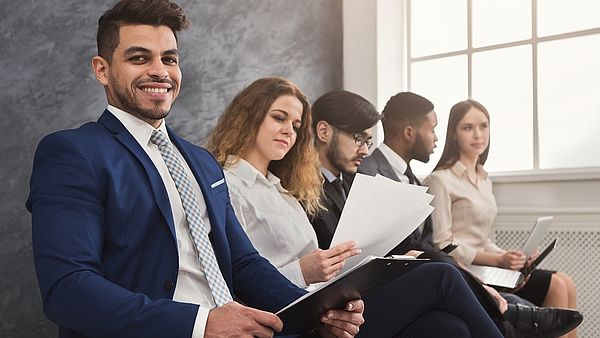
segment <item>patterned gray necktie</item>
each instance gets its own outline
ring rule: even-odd
[[[220,306],[232,300],[231,295],[220,270],[211,244],[209,240],[207,229],[202,219],[197,199],[192,190],[191,183],[185,172],[183,167],[172,146],[165,134],[158,130],[154,130],[151,136],[150,140],[153,144],[157,145],[170,174],[174,181],[180,196],[183,207],[189,226],[189,230],[197,251],[198,258],[202,266],[216,305]]]

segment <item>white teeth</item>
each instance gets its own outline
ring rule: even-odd
[[[166,88],[158,88],[148,87],[144,87],[142,90],[149,93],[160,93],[164,94],[167,93],[168,89]]]

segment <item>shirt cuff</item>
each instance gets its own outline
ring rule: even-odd
[[[300,263],[300,259],[297,259],[278,269],[280,273],[281,273],[289,280],[297,286],[303,289],[307,287],[305,280],[302,274]]]
[[[199,306],[194,326],[192,333],[192,338],[203,338],[204,336],[206,324],[207,322],[210,309],[202,307]]]

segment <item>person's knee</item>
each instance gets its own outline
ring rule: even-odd
[[[556,275],[558,275],[563,281],[569,290],[570,289],[574,290],[576,289],[576,285],[573,279],[567,274],[563,272],[557,272]]]
[[[566,294],[568,289],[567,288],[567,283],[558,273],[554,273],[551,278],[550,285],[550,291],[555,293],[562,294]]]
[[[568,295],[570,302],[575,301],[576,297],[576,285],[572,278],[568,275],[562,272],[558,272],[553,275],[555,275],[561,279],[562,283],[564,286]]]

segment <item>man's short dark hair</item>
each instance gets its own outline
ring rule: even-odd
[[[312,117],[313,131],[316,131],[316,126],[319,121],[325,121],[336,128],[351,134],[355,133],[359,133],[374,126],[380,119],[380,115],[372,104],[362,97],[352,92],[342,90],[329,92],[323,95],[316,100],[312,107]]]
[[[408,125],[419,127],[426,119],[426,115],[434,110],[434,106],[432,102],[425,98],[417,94],[410,92],[402,92],[391,97],[389,101],[387,102],[382,114],[383,115],[382,122],[384,131],[384,135],[393,135],[399,131],[402,128]]]
[[[128,25],[144,25],[159,26],[163,25],[169,27],[173,32],[177,40],[177,32],[181,31],[189,27],[190,23],[181,7],[174,3],[167,0],[120,0],[114,7],[107,11],[100,17],[97,34],[97,41],[98,55],[110,62],[112,55],[119,43],[119,30],[121,26]]]

